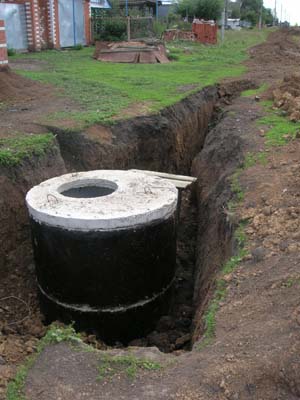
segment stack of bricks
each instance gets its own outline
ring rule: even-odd
[[[5,25],[3,20],[0,20],[0,70],[2,69],[6,69],[8,65],[8,61],[7,46],[6,40]]]
[[[197,20],[193,22],[192,26],[192,30],[196,37],[196,40],[204,44],[217,44],[217,38],[218,26],[214,23],[207,21]]]
[[[193,41],[195,40],[195,35],[192,31],[188,31],[175,29],[165,30],[163,37],[163,40],[166,41],[182,40]]]

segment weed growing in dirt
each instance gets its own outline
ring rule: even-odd
[[[300,122],[295,123],[288,120],[285,115],[281,115],[281,111],[275,110],[272,107],[272,102],[267,101],[263,103],[266,113],[268,114],[258,120],[257,123],[260,126],[266,126],[268,129],[265,136],[266,138],[266,146],[278,146],[286,144],[288,140],[295,138],[296,134],[300,131]]]
[[[286,288],[290,288],[294,286],[295,285],[300,285],[300,278],[289,278],[287,281],[283,282],[281,286]]]
[[[14,379],[8,384],[6,399],[9,400],[26,400],[26,399],[23,393],[25,383],[28,372],[33,365],[37,357],[43,350],[47,345],[51,344],[55,344],[59,343],[63,341],[67,341],[81,343],[81,340],[79,334],[77,334],[72,326],[57,326],[56,324],[52,324],[48,330],[46,334],[40,341],[37,348],[37,352],[33,355],[28,358],[24,365],[20,367],[16,374]]]
[[[53,324],[47,332],[43,339],[42,340],[43,347],[47,344],[56,344],[64,341],[81,342],[81,338],[80,334],[76,332],[72,325],[64,326],[58,326],[54,324]]]
[[[39,134],[37,135],[27,135],[19,137],[9,138],[0,139],[0,166],[13,166],[18,164],[24,159],[30,157],[34,155],[39,156],[43,155],[48,149],[54,146],[54,138],[52,134]]]
[[[100,360],[100,365],[98,368],[99,375],[98,379],[112,378],[114,376],[124,373],[131,379],[135,378],[139,370],[150,371],[156,371],[161,369],[162,367],[159,363],[146,359],[142,359],[138,358],[133,355],[114,356],[108,355],[103,355]]]
[[[241,95],[243,97],[252,97],[257,96],[262,93],[266,91],[268,89],[268,85],[266,84],[262,84],[259,88],[255,89],[250,89],[242,92]]]
[[[207,46],[196,43],[176,42],[169,46],[171,57],[178,60],[167,64],[124,64],[99,62],[92,58],[93,48],[86,48],[76,51],[48,51],[23,55],[17,54],[18,59],[41,61],[39,70],[18,71],[25,76],[43,82],[52,84],[61,89],[60,93],[73,99],[78,108],[77,112],[55,114],[56,119],[68,118],[76,121],[79,128],[99,122],[109,123],[115,117],[120,119],[126,117],[126,108],[131,107],[139,108],[141,104],[146,104],[149,112],[155,112],[174,103],[205,86],[218,82],[225,77],[240,76],[246,69],[240,63],[247,58],[247,48],[265,40],[268,34],[267,30],[260,31],[256,30],[246,31],[236,32],[226,32],[226,41],[215,46]],[[181,89],[186,86],[186,91]]]

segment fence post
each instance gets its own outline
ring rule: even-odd
[[[222,43],[224,41],[225,29],[225,9],[222,13],[222,19],[221,34],[221,39]]]
[[[130,16],[128,16],[127,19],[127,41],[129,42],[131,39],[131,33],[130,20]]]
[[[6,40],[5,25],[4,20],[0,20],[0,70],[2,69],[6,69],[8,65],[7,43]]]

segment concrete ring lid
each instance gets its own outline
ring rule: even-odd
[[[27,193],[26,201],[30,216],[36,221],[44,224],[69,230],[90,231],[105,231],[131,228],[161,220],[166,219],[175,212],[177,205],[178,192],[175,185],[161,178],[131,171],[107,170],[97,170],[88,172],[70,173],[47,180],[34,187]]]

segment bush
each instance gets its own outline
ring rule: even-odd
[[[121,19],[117,19],[113,18],[114,19],[108,19],[103,21],[103,25],[100,34],[100,38],[104,40],[113,41],[123,40],[126,38],[127,30],[127,25],[125,21]]]
[[[78,44],[74,46],[71,48],[74,50],[82,50],[83,49],[83,45],[82,44]]]
[[[12,48],[8,48],[7,51],[9,57],[10,55],[10,57],[15,55],[16,54],[16,50]]]

